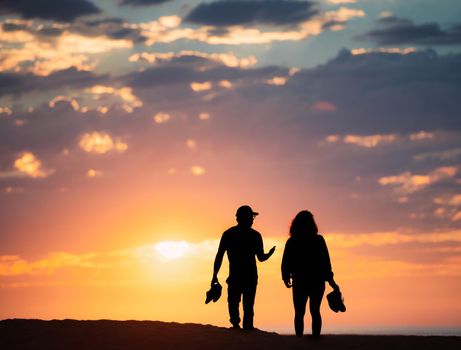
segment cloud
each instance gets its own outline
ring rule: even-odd
[[[400,141],[408,140],[413,142],[417,142],[417,141],[434,139],[435,135],[433,132],[429,132],[421,130],[417,132],[404,136],[396,134],[386,134],[364,135],[346,135],[342,136],[338,135],[330,135],[325,138],[326,143],[334,143],[341,142],[345,144],[350,144],[362,147],[368,148],[372,148],[376,147],[380,145],[390,144]]]
[[[99,154],[104,154],[111,151],[123,152],[127,150],[128,145],[119,138],[112,138],[112,136],[107,133],[102,131],[100,132],[95,131],[91,133],[86,133],[81,136],[79,141],[79,145],[85,152]]]
[[[87,172],[87,177],[92,178],[98,177],[102,177],[104,174],[101,170],[93,169],[89,169]]]
[[[195,165],[191,167],[191,173],[196,176],[201,176],[205,174],[205,169],[203,167],[196,165]]]
[[[341,4],[350,4],[355,3],[358,1],[356,0],[326,0],[326,2],[332,4],[336,5]]]
[[[400,54],[404,55],[412,53],[416,51],[417,50],[413,47],[409,47],[409,48],[374,48],[373,49],[369,48],[360,48],[352,49],[351,52],[352,55],[358,55],[367,54],[375,52],[385,53],[396,54]]]
[[[60,102],[68,102],[75,111],[78,111],[80,108],[79,103],[74,99],[70,97],[64,96],[57,96],[55,97],[49,101],[49,107],[51,108],[55,108],[56,104]]]
[[[27,283],[27,277],[35,277],[34,281],[39,281],[44,284],[62,282],[79,283],[83,280],[88,281],[88,274],[97,274],[99,283],[114,283],[120,276],[122,272],[142,270],[144,266],[158,266],[160,274],[167,264],[175,263],[195,264],[205,261],[209,263],[215,255],[219,241],[215,239],[196,242],[184,241],[160,241],[128,249],[86,253],[52,252],[37,260],[30,260],[18,255],[0,255],[0,280],[2,288],[18,286],[14,283],[8,284],[8,279],[14,276],[23,278],[15,281]],[[380,275],[391,276],[421,273],[432,271],[440,273],[440,267],[444,267],[444,273],[450,275],[459,275],[459,259],[453,260],[453,254],[458,254],[461,241],[461,233],[457,231],[449,231],[434,233],[410,234],[391,231],[353,234],[333,233],[324,235],[330,250],[334,254],[337,270],[341,270],[342,263],[347,261],[346,265],[354,264],[353,272],[341,271],[342,279],[360,276],[370,278],[370,271]],[[283,247],[286,239],[281,237],[274,237],[265,239],[267,246]],[[422,256],[418,262],[408,262],[408,251],[415,255]],[[426,258],[428,254],[434,255],[440,252],[445,252],[435,260]],[[358,254],[360,248],[365,248],[368,253],[366,258],[363,253]],[[389,254],[387,249],[391,249],[397,254]],[[360,269],[364,266],[372,266],[368,269]]]
[[[76,88],[83,87],[97,83],[106,79],[106,76],[99,76],[87,71],[80,71],[72,67],[67,69],[54,72],[47,76],[39,76],[29,73],[0,73],[0,96],[16,96],[23,95],[30,92],[37,92],[50,91],[70,87],[74,87]]]
[[[381,186],[393,185],[398,193],[409,194],[420,190],[435,183],[452,178],[457,174],[458,170],[457,166],[449,166],[445,167],[440,167],[426,174],[414,174],[410,172],[405,172],[401,174],[392,176],[381,177],[378,181]]]
[[[391,143],[395,141],[397,137],[395,134],[388,134],[384,135],[372,135],[368,136],[350,135],[345,135],[343,141],[347,144],[351,144],[367,148],[372,148],[377,146],[383,143]]]
[[[206,82],[192,82],[190,85],[191,89],[196,92],[206,91],[211,89],[212,87],[212,82],[208,81],[204,81]]]
[[[385,28],[370,30],[358,38],[370,40],[380,45],[402,45],[406,44],[426,46],[455,45],[461,44],[461,24],[459,23],[448,29],[442,29],[438,23],[432,23],[416,24],[410,20],[389,16],[378,19],[378,23]]]
[[[297,41],[302,40],[311,35],[318,35],[324,30],[327,23],[335,23],[334,27],[330,28],[337,30],[342,30],[347,22],[351,19],[357,17],[365,17],[364,10],[344,8],[343,7],[336,10],[318,14],[304,21],[288,26],[277,26],[277,28],[271,30],[263,26],[264,29],[242,25],[235,25],[228,27],[224,27],[209,25],[204,25],[197,28],[183,27],[181,18],[177,16],[164,16],[154,21],[127,25],[130,28],[136,29],[140,31],[141,35],[147,38],[146,45],[153,45],[157,43],[168,43],[183,39],[204,42],[211,45],[266,44],[278,41]],[[266,1],[256,1],[259,2],[265,6]],[[280,1],[280,3],[289,3],[285,2]]]
[[[199,119],[203,121],[211,119],[210,118],[210,113],[205,112],[201,112],[200,114],[199,112]]]
[[[152,263],[158,264],[181,257],[186,259],[190,258],[211,259],[217,249],[218,241],[214,240],[206,240],[199,242],[175,241],[163,241],[136,247],[130,249],[87,253],[78,254],[66,252],[53,252],[40,259],[29,261],[18,255],[6,255],[0,256],[0,277],[21,276],[47,276],[58,275],[62,273],[67,274],[70,269],[75,278],[87,276],[88,271],[108,271],[129,266],[136,266],[137,269],[143,264],[153,265]]]
[[[133,47],[132,41],[124,38],[116,39],[109,38],[103,34],[96,36],[87,36],[70,31],[65,30],[61,34],[54,37],[52,41],[45,40],[28,31],[22,31],[6,32],[2,26],[0,29],[0,43],[5,42],[13,45],[5,45],[0,56],[0,72],[14,71],[15,72],[31,72],[36,75],[47,76],[55,72],[73,67],[79,70],[87,71],[91,70],[95,67],[97,62],[93,56],[111,51],[117,49],[125,49]]]
[[[167,122],[171,119],[171,115],[169,113],[163,112],[157,112],[154,116],[153,118],[154,122],[158,124],[162,124]]]
[[[36,178],[45,178],[54,173],[56,171],[53,169],[44,169],[41,161],[31,152],[27,151],[21,153],[14,161],[13,166],[15,170],[4,172],[0,172],[0,179],[5,178],[25,177]]]
[[[375,135],[362,136],[358,135],[346,135],[342,137],[335,135],[330,135],[325,138],[325,141],[329,143],[335,143],[340,141],[346,144],[350,144],[366,148],[372,148],[376,147],[381,144],[386,144],[391,143],[397,140],[397,134],[377,134]]]
[[[130,62],[145,61],[151,63],[162,62],[176,60],[186,59],[189,57],[196,57],[203,58],[207,60],[217,62],[229,67],[234,67],[245,68],[253,66],[258,62],[255,56],[250,56],[242,58],[238,58],[233,52],[223,53],[206,53],[198,51],[184,50],[178,53],[168,52],[164,53],[144,52],[134,54],[128,58]]]
[[[340,248],[352,248],[360,246],[375,246],[398,245],[412,243],[431,243],[433,244],[447,242],[447,243],[456,242],[461,243],[461,231],[453,231],[451,232],[433,233],[413,234],[409,234],[394,232],[380,232],[357,234],[328,233],[325,237],[329,245]]]
[[[332,103],[328,101],[316,101],[311,107],[313,110],[321,112],[333,112],[337,111],[337,107]]]
[[[5,193],[9,193],[7,194],[14,193],[23,193],[25,188],[19,187],[8,186],[3,189],[4,194]]]
[[[2,0],[0,4],[0,15],[8,15],[17,14],[24,18],[28,19],[35,18],[49,20],[53,20],[61,22],[70,22],[81,16],[98,14],[102,11],[88,0],[62,0],[58,1],[50,0],[42,0],[38,1],[34,0]]]
[[[254,0],[243,1],[241,0],[225,0],[200,4],[191,10],[184,20],[192,23],[219,27],[224,26],[232,26],[241,25],[245,26],[258,24],[273,25],[289,25],[298,24],[308,20],[319,13],[315,2],[308,1]]]
[[[125,86],[125,87],[116,88],[111,86],[101,85],[96,85],[86,89],[85,92],[94,95],[96,100],[100,102],[105,100],[109,105],[116,104],[120,101],[121,107],[124,110],[128,113],[132,113],[134,109],[139,108],[143,106],[143,102],[139,98],[133,94],[133,89],[130,87]]]
[[[266,80],[266,83],[270,85],[281,86],[285,85],[287,81],[287,78],[282,76],[276,76],[270,79]]]
[[[123,6],[148,6],[162,4],[173,0],[121,0],[120,4]]]
[[[115,17],[110,18],[106,18],[93,20],[79,21],[73,23],[63,28],[67,31],[73,32],[88,37],[106,37],[115,40],[129,40],[135,43],[140,43],[147,39],[143,36],[138,28],[131,28],[125,20]],[[44,29],[36,34],[41,35]]]
[[[7,115],[11,115],[12,113],[12,112],[11,108],[7,107],[0,107],[0,115],[4,114]]]
[[[436,160],[446,161],[448,160],[455,159],[461,156],[461,148],[452,148],[454,149],[450,149],[442,151],[438,151],[422,153],[418,154],[413,157],[413,159],[417,161]]]
[[[413,133],[409,135],[410,140],[415,141],[422,140],[433,139],[434,138],[434,134],[433,132],[419,131],[420,132]]]
[[[192,151],[198,150],[197,149],[197,141],[194,139],[188,139],[187,138],[186,143],[187,148],[188,148]]]

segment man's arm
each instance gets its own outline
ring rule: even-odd
[[[221,239],[217,253],[215,258],[213,271],[213,275],[211,283],[211,285],[218,283],[218,279],[217,276],[219,271],[222,264],[223,258],[226,250],[225,246],[225,242],[224,235]]]
[[[263,262],[267,260],[271,257],[274,252],[276,247],[275,246],[271,248],[267,254],[265,253],[264,252],[263,243],[261,235],[258,235],[257,242],[257,246],[256,253],[257,257],[260,262]]]

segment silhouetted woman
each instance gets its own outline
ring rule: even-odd
[[[328,251],[324,238],[320,235],[312,213],[308,211],[300,211],[293,220],[290,229],[290,237],[286,243],[282,261],[282,278],[287,288],[293,287],[293,300],[295,312],[294,322],[296,335],[302,337],[304,329],[304,318],[307,302],[309,299],[309,306],[312,319],[312,333],[314,337],[320,336],[322,324],[320,309],[321,302],[324,294],[326,280],[335,289],[339,289],[333,278],[333,274]]]

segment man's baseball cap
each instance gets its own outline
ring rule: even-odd
[[[258,213],[253,211],[251,207],[247,205],[243,205],[237,209],[236,215],[237,217],[249,215],[255,216],[260,214]]]

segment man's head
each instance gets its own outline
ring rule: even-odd
[[[258,213],[253,211],[251,207],[247,205],[243,205],[237,209],[236,215],[236,219],[239,225],[246,227],[251,227],[253,223],[254,217],[258,215]]]

